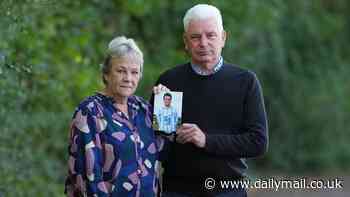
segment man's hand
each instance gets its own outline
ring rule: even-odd
[[[155,95],[158,94],[163,91],[169,92],[170,90],[165,86],[161,84],[157,84],[159,85],[153,87],[153,92]]]
[[[202,130],[195,124],[183,123],[178,129],[176,133],[177,134],[176,141],[183,144],[186,143],[192,143],[198,147],[203,148],[205,147],[206,139],[206,137]]]

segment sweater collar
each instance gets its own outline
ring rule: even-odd
[[[199,65],[193,64],[191,61],[191,67],[196,74],[203,76],[207,76],[211,75],[215,73],[221,69],[223,64],[223,58],[224,57],[220,56],[218,63],[215,65],[211,71],[207,71],[201,68],[201,66]]]

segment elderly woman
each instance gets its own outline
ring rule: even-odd
[[[105,87],[102,91],[88,97],[80,103],[74,114],[71,127],[69,146],[69,173],[66,182],[66,192],[68,196],[156,196],[158,189],[158,147],[156,138],[151,126],[151,113],[149,104],[140,97],[133,95],[142,76],[143,64],[143,54],[132,39],[128,39],[124,37],[117,37],[109,43],[108,52],[102,68],[102,77]]]

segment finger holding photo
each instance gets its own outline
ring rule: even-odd
[[[192,127],[188,124],[184,123],[186,124],[182,124],[179,128],[176,133],[177,134],[176,141],[179,143],[183,144],[187,142],[188,142],[188,140],[193,134],[194,136],[194,131],[193,127]]]
[[[204,148],[205,144],[206,137],[202,130],[195,124],[183,123],[177,132],[176,142],[184,144],[185,143],[192,143],[198,147],[203,148]]]
[[[155,95],[160,93],[164,91],[169,92],[170,90],[165,86],[161,84],[157,84],[159,85],[153,87],[153,92]]]

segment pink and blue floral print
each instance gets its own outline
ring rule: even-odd
[[[162,145],[162,140],[156,137],[151,126],[151,113],[149,104],[144,100],[136,96],[129,97],[127,102],[129,114],[128,117],[115,107],[115,104],[112,98],[98,93],[83,100],[76,110],[73,117],[70,131],[68,153],[69,151],[69,165],[68,176],[66,180],[66,192],[68,196],[96,196],[100,197],[115,196],[131,197],[138,196],[143,197],[156,196],[158,191],[159,165],[158,154]]]

